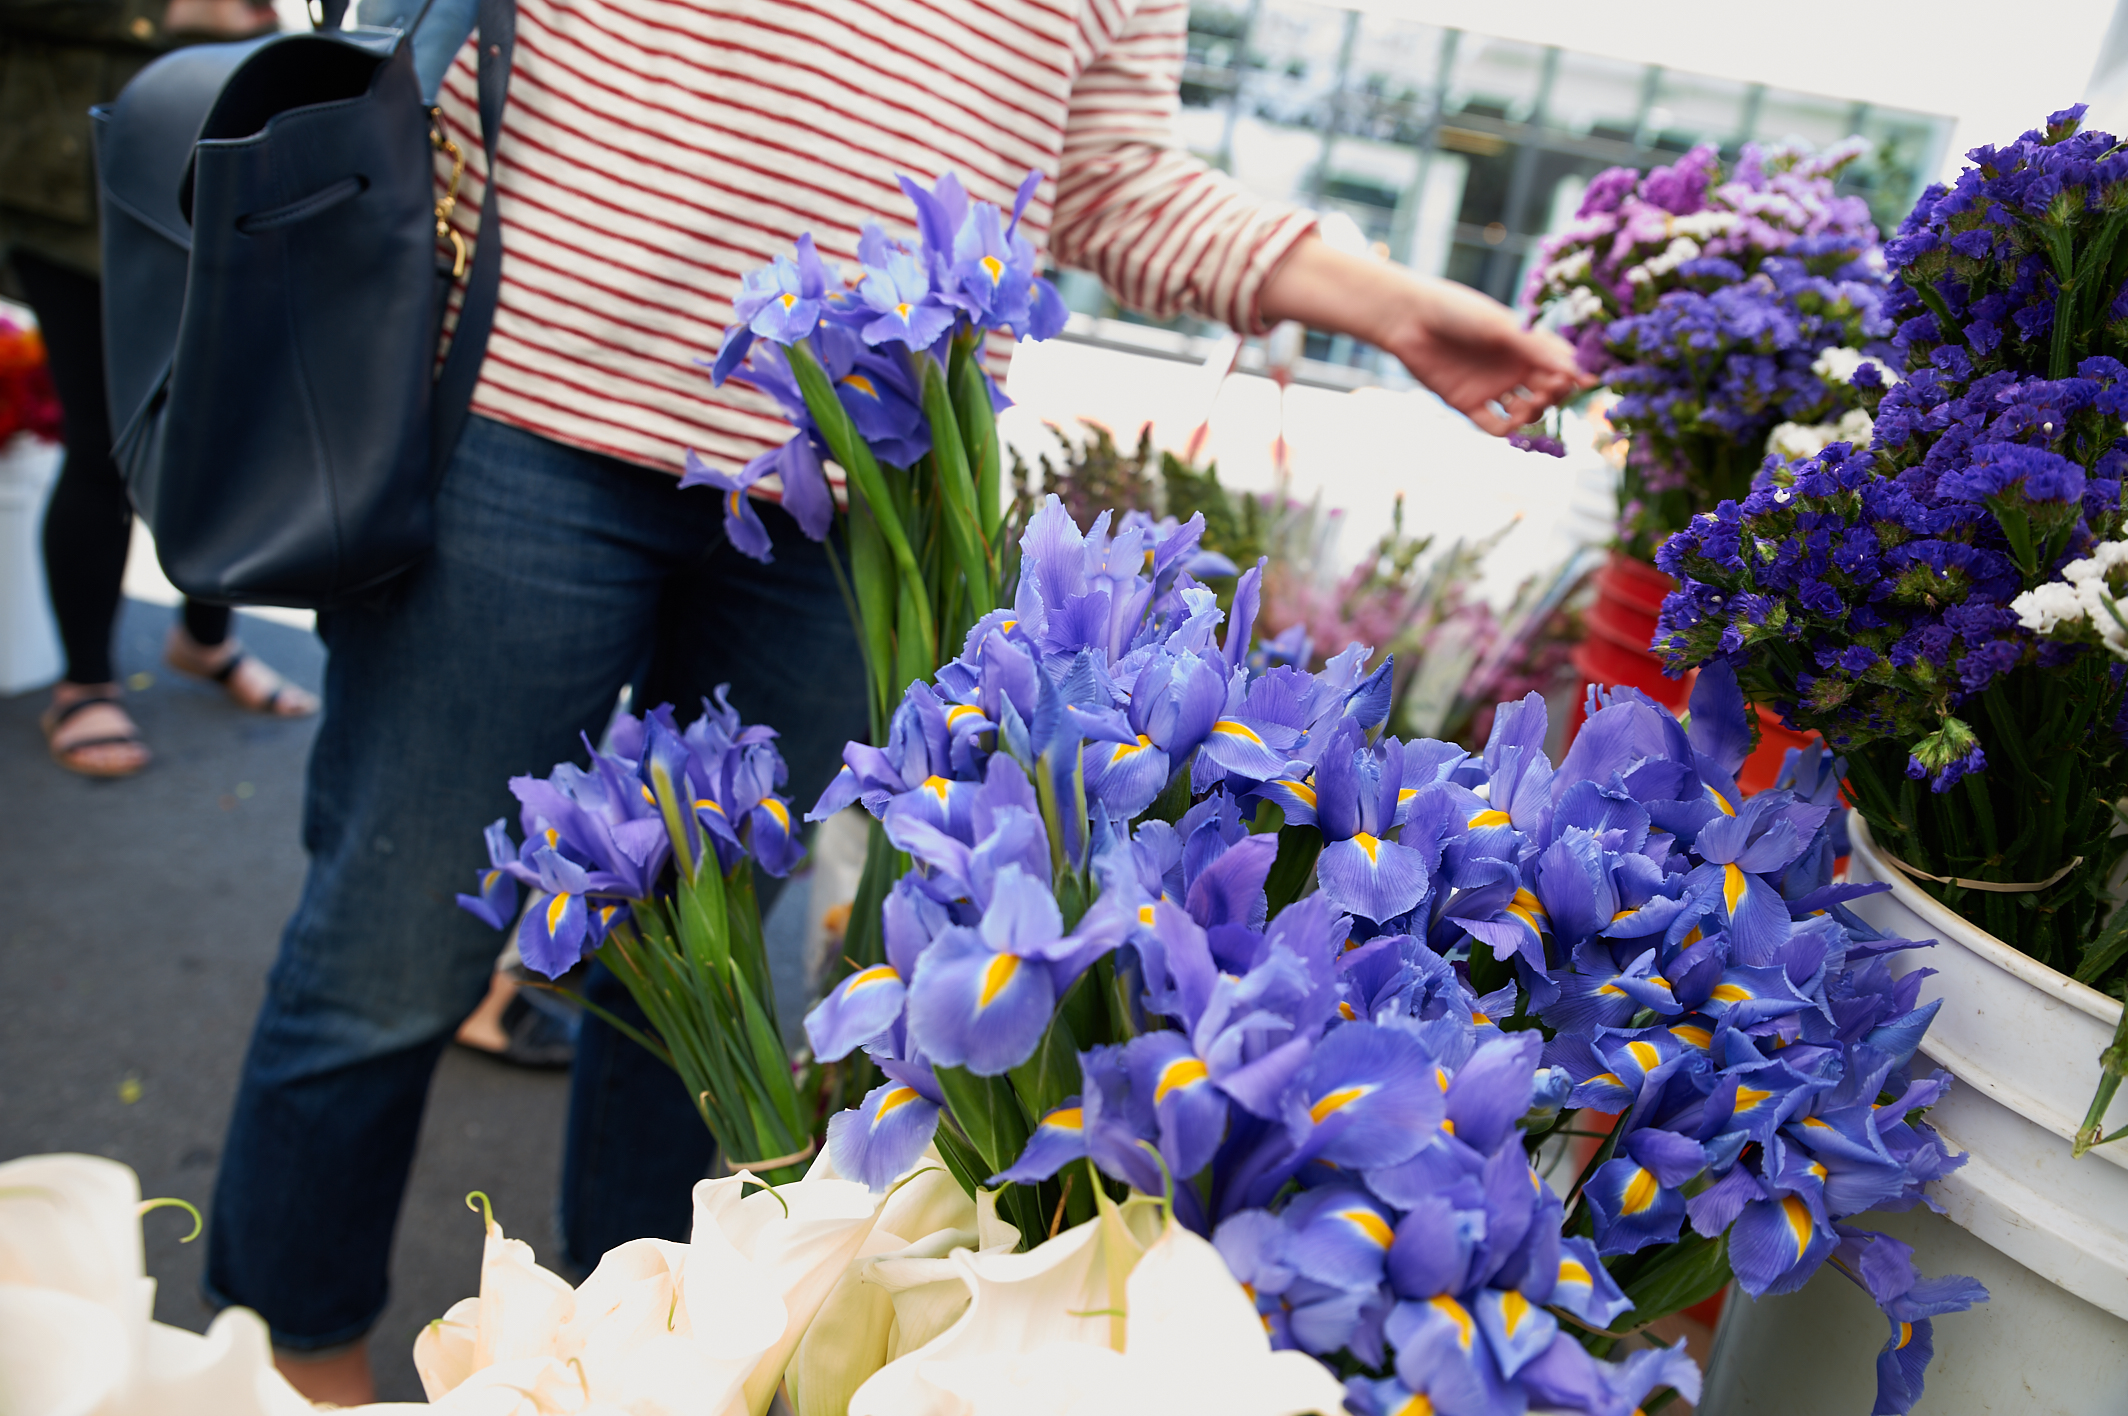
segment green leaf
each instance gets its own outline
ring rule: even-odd
[[[978,336],[964,352],[957,344],[951,374],[953,399],[958,415],[961,435],[975,489],[978,526],[986,529],[985,541],[992,551],[992,576],[996,576],[995,547],[986,531],[1000,524],[1002,451],[994,410],[978,364],[981,342]]]
[[[1280,827],[1278,852],[1266,881],[1266,891],[1269,914],[1274,916],[1299,897],[1306,886],[1322,848],[1321,833],[1313,826],[1288,826]]]
[[[1080,1090],[1081,1082],[1076,1036],[1063,1008],[1054,1015],[1033,1055],[1008,1074],[1027,1115],[1036,1120]],[[1070,993],[1090,992],[1092,973],[1088,969],[1074,983]]]
[[[950,1110],[986,1168],[985,1176],[1008,1168],[1023,1150],[1033,1127],[1007,1077],[980,1077],[959,1066],[938,1066],[933,1070]]]
[[[932,434],[932,460],[937,469],[947,538],[965,581],[973,618],[979,618],[996,608],[996,588],[977,513],[974,486],[945,374],[932,359],[922,361],[922,403]]]
[[[1689,1232],[1623,1287],[1624,1295],[1635,1304],[1632,1319],[1636,1326],[1657,1320],[1707,1299],[1727,1285],[1732,1275],[1726,1252],[1726,1235],[1711,1240]]]
[[[2117,911],[2112,921],[2094,938],[2086,943],[2074,975],[2078,982],[2095,987],[2128,953],[2128,908]]]
[[[872,690],[873,741],[884,741],[885,727],[894,706],[893,632],[897,574],[871,508],[856,500],[850,507],[847,522],[853,594],[858,610],[858,627]]]

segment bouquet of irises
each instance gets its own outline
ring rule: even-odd
[[[620,978],[653,1026],[650,1034],[607,1012],[605,1020],[675,1067],[731,1168],[751,1168],[773,1179],[795,1179],[815,1148],[816,1103],[795,1073],[780,1033],[754,882],[754,867],[781,879],[804,857],[782,794],[787,772],[769,727],[743,725],[721,687],[683,729],[667,704],[642,717],[616,715],[605,752],[591,747],[589,768],[561,763],[547,778],[515,777],[509,786],[521,804],[522,845],[513,842],[502,819],[486,829],[490,866],[480,873],[478,893],[458,896],[459,905],[499,930],[519,920],[519,887],[531,892],[516,935],[526,968],[554,980],[593,954]]]
[[[1817,749],[1795,755],[1781,787],[1744,800],[1733,779],[1752,742],[1737,681],[1717,664],[1700,675],[1688,727],[1632,690],[1592,696],[1587,727],[1555,768],[1540,696],[1502,707],[1483,753],[1384,734],[1393,668],[1355,643],[1316,673],[1251,654],[1262,564],[1243,574],[1229,615],[1187,571],[1203,525],[1078,529],[1054,499],[1026,527],[1015,601],[978,622],[934,680],[907,687],[882,748],[853,743],[813,818],[862,802],[913,863],[884,901],[885,960],[842,981],[806,1018],[818,1057],[868,1053],[886,1081],[827,1125],[834,1170],[883,1191],[933,1155],[1034,1250],[1109,1223],[1129,1191],[1158,1198],[1176,1226],[1209,1238],[1255,1307],[1269,1345],[1313,1354],[1344,1381],[1347,1408],[1364,1413],[1631,1412],[1664,1387],[1695,1397],[1699,1375],[1684,1353],[1636,1337],[1646,1324],[1738,1281],[1753,1295],[1791,1292],[1827,1263],[1866,1287],[1888,1318],[1877,1409],[1909,1410],[1931,1351],[1930,1319],[1985,1296],[1970,1279],[1920,1279],[1899,1242],[1847,1223],[1860,1212],[1927,1204],[1926,1184],[1958,1164],[1919,1116],[1949,1083],[1914,1066],[1931,1016],[1883,957],[1914,942],[1881,937],[1844,906],[1875,887],[1833,883],[1838,765]],[[857,1390],[850,1411],[918,1411],[965,1324],[885,1365]],[[1096,1344],[1139,1350],[1114,1267],[1104,1293],[1063,1295]],[[986,1287],[983,1331],[1022,1331]],[[1062,1368],[1000,1349],[1005,1375]]]
[[[1570,229],[1545,243],[1525,294],[1525,305],[1575,343],[1581,365],[1620,394],[1607,416],[1632,439],[1621,484],[1618,548],[1643,560],[1693,515],[1742,495],[1767,451],[1813,451],[1836,435],[1866,435],[1866,418],[1845,383],[1852,360],[1877,351],[1890,328],[1879,313],[1884,265],[1864,201],[1835,194],[1836,177],[1865,147],[1858,138],[1815,157],[1796,147],[1767,151],[1750,144],[1727,174],[1713,149],[1702,146],[1647,174],[1620,167],[1595,177]]]
[[[1751,695],[1846,753],[1856,801],[1884,849],[1920,875],[1917,885],[2007,943],[2079,981],[2116,992],[2128,977],[2128,919],[2116,919],[2107,883],[2126,848],[2112,804],[2128,793],[2122,666],[2105,650],[2115,627],[2103,586],[2128,525],[2122,497],[2128,401],[2128,152],[2108,134],[2082,133],[2076,107],[2003,149],[1980,147],[1955,185],[1931,187],[1887,249],[1899,281],[1886,301],[1904,381],[1864,364],[1852,383],[1875,412],[1874,438],[1765,471],[1749,494],[1696,519],[1657,559],[1682,585],[1666,606],[1659,641],[1679,667],[1718,658],[1735,664]],[[1972,890],[1967,878],[2017,888]],[[2095,1142],[2102,1104],[2085,1128]]]

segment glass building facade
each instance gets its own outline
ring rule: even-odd
[[[1859,133],[1874,145],[1844,176],[1841,188],[1867,197],[1883,230],[1894,227],[1940,164],[1952,119],[1537,45],[1301,0],[1199,0],[1192,8],[1179,130],[1183,143],[1258,192],[1347,217],[1377,254],[1513,302],[1541,238],[1568,225],[1591,176],[1611,166],[1655,166],[1704,141],[1732,158],[1745,142],[1800,141],[1819,148]],[[1310,356],[1371,367],[1374,352],[1311,335]],[[1089,314],[1117,314],[1091,281],[1069,280],[1066,298]]]

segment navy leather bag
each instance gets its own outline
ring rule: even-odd
[[[407,32],[339,29],[346,0],[336,0],[321,31],[176,50],[141,72],[113,104],[95,111],[103,226],[104,335],[116,458],[170,580],[189,596],[210,601],[324,608],[366,595],[416,563],[432,545],[434,491],[461,431],[493,319],[501,262],[501,221],[492,181],[514,37],[513,0],[479,0],[479,111],[491,178],[472,252],[445,227],[453,189],[439,201],[435,173],[442,128],[422,100]],[[440,375],[436,363],[446,295],[470,259],[464,302]]]

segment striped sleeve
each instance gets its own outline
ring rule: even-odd
[[[1074,81],[1065,129],[1051,242],[1058,263],[1093,271],[1124,304],[1161,319],[1192,310],[1251,335],[1266,332],[1258,307],[1262,286],[1293,245],[1315,227],[1312,213],[1249,195],[1238,184],[1181,148],[1172,130],[1186,40],[1187,0],[1146,0],[1107,37],[1087,35],[1095,56]],[[1108,6],[1096,4],[1088,20],[1097,27]]]

